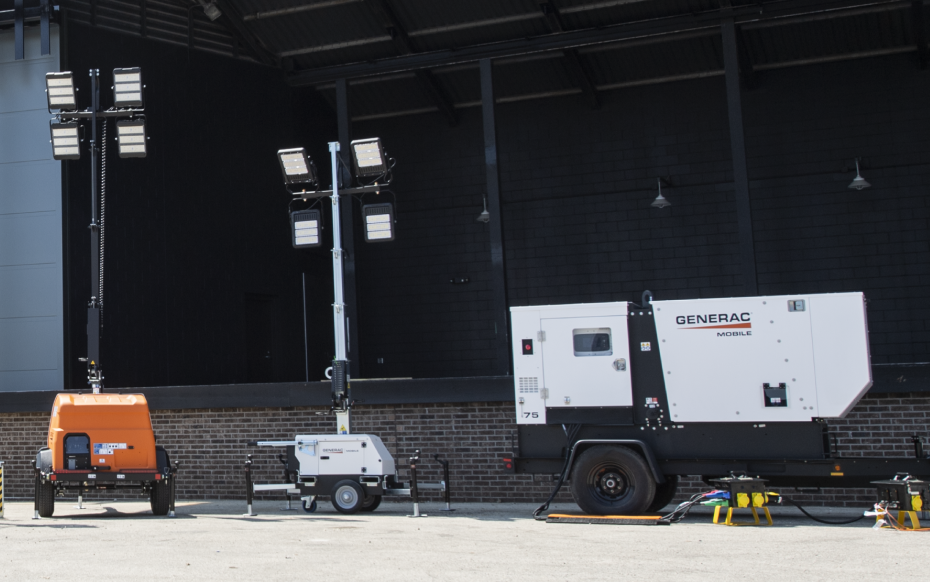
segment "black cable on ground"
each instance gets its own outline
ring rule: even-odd
[[[548,499],[534,511],[533,516],[536,521],[546,521],[546,516],[539,517],[539,514],[547,510],[564,483],[569,467],[569,462],[571,458],[571,448],[582,425],[571,425],[566,429],[567,437],[566,458],[556,484],[553,489]]]
[[[787,497],[781,495],[777,495],[780,500],[786,501],[796,507],[806,516],[815,521],[829,525],[845,525],[857,522],[866,516],[863,514],[856,518],[848,520],[838,521],[828,521],[817,517],[807,512],[801,505]],[[772,493],[768,493],[769,496],[773,495]]]
[[[681,503],[670,513],[662,517],[661,519],[670,523],[677,523],[681,521],[694,506],[699,504],[709,492],[694,494],[689,500]]]

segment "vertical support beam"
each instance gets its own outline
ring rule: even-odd
[[[923,70],[926,69],[930,60],[930,54],[928,54],[927,37],[924,15],[923,0],[914,0],[912,3],[912,22],[914,30],[914,37],[917,50],[918,64],[919,68]]]
[[[343,246],[345,253],[344,272],[346,315],[348,319],[349,376],[357,378],[361,377],[359,348],[357,286],[354,249],[355,245],[354,228],[354,205],[350,197],[342,209]],[[343,78],[336,81],[336,95],[338,138],[341,158],[346,167],[351,167],[350,148],[351,135],[350,118],[348,103],[348,80]],[[340,172],[344,186],[348,186],[351,179],[350,173],[344,169]]]
[[[14,32],[15,60],[24,60],[24,0],[15,0],[14,5]]]
[[[140,0],[140,34],[142,38],[147,38],[147,5],[146,0]]]
[[[40,4],[41,8],[40,23],[41,49],[41,56],[50,55],[50,9],[49,0],[41,0]]]
[[[731,14],[721,21],[726,89],[733,168],[734,187],[736,202],[743,290],[746,296],[758,295],[752,223],[750,194],[747,168],[739,72],[739,61],[735,25],[727,2],[726,10]]]
[[[495,103],[493,84],[493,68],[491,59],[481,59],[480,64],[480,73],[486,176],[487,202],[490,219],[489,223],[490,235],[492,309],[494,330],[496,334],[495,349],[495,362],[493,369],[494,374],[507,375],[510,371],[510,347],[507,311],[504,254],[502,235],[502,218],[500,198],[500,187],[496,138]]]

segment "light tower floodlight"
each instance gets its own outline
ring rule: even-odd
[[[376,203],[362,206],[362,215],[365,226],[365,238],[367,242],[385,242],[394,240],[393,219],[393,208],[391,203]]]
[[[54,123],[50,124],[51,139],[53,147],[53,158],[56,160],[75,160],[80,159],[79,134],[79,125],[76,121],[71,123]]]
[[[117,128],[119,151],[120,158],[142,158],[146,157],[146,139],[144,121],[142,120],[117,121]]]
[[[362,177],[378,176],[387,172],[387,166],[383,149],[379,138],[371,138],[352,141],[350,145],[354,162],[356,177]]]
[[[48,106],[48,110],[57,110],[68,111],[77,109],[73,76],[71,72],[51,72],[46,74],[46,78]]]
[[[285,184],[315,184],[318,182],[316,168],[312,161],[308,158],[305,148],[294,148],[290,149],[283,149],[278,151],[278,157],[284,178]]]
[[[321,214],[320,210],[314,209],[309,209],[291,212],[292,236],[292,243],[294,248],[307,248],[318,247],[322,245],[322,240],[320,235],[321,225]]]
[[[141,69],[137,67],[132,68],[119,68],[113,70],[114,81],[113,88],[113,92],[114,106],[118,108],[131,108],[142,107],[143,103],[143,87],[141,77]]]

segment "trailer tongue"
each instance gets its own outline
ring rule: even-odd
[[[826,421],[844,417],[872,385],[865,304],[862,293],[825,294],[669,301],[614,303],[521,307],[511,308],[518,443],[511,465],[517,473],[560,474],[580,507],[591,515],[631,514],[660,509],[673,499],[680,475],[699,475],[709,479],[735,473],[765,477],[772,485],[814,487],[868,487],[870,482],[900,473],[930,477],[930,463],[917,444],[913,458],[840,458]]]

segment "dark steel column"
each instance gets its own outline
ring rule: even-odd
[[[40,23],[41,51],[41,56],[50,55],[50,9],[49,0],[41,0],[40,4],[41,8]]]
[[[15,0],[14,5],[14,44],[15,60],[24,60],[24,4],[23,0]]]
[[[492,64],[491,59],[481,59],[480,64],[480,73],[486,176],[487,204],[491,219],[488,224],[490,232],[492,309],[494,331],[496,335],[495,348],[495,366],[490,372],[503,375],[510,374],[510,352],[503,242],[502,237],[502,222],[498,160],[496,140],[495,107]]]
[[[347,321],[349,371],[351,377],[357,378],[361,377],[358,331],[358,310],[356,274],[354,250],[355,246],[354,229],[354,200],[347,196],[341,206],[342,247],[345,252],[344,261],[344,296]],[[338,137],[341,158],[347,167],[351,167],[351,154],[350,150],[351,132],[348,102],[348,81],[344,78],[336,81],[336,94]],[[351,178],[350,172],[345,170],[342,181],[343,187],[349,187]]]
[[[746,157],[739,71],[738,47],[735,26],[729,6],[725,6],[728,16],[721,21],[726,88],[733,167],[733,178],[737,212],[743,292],[746,296],[758,295],[752,223],[750,193]]]

